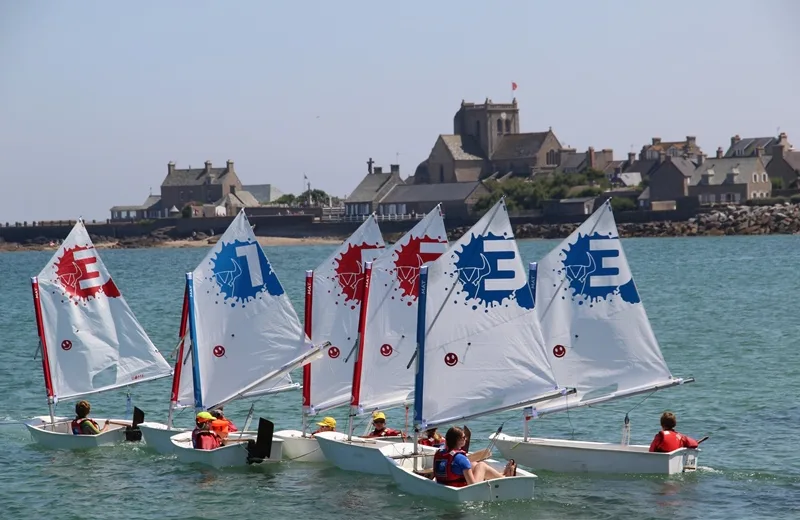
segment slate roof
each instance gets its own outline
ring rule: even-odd
[[[624,172],[637,172],[641,173],[643,177],[647,176],[654,171],[658,164],[658,160],[654,159],[647,159],[643,160],[639,160],[635,161],[626,168],[625,168]]]
[[[502,137],[492,156],[491,160],[510,160],[533,157],[539,152],[549,132],[538,132],[534,133],[506,134]]]
[[[682,157],[671,157],[667,160],[670,162],[686,177],[692,177],[693,174],[696,168],[696,164],[690,160]],[[668,164],[666,162],[662,164]]]
[[[267,204],[274,201],[282,195],[282,192],[270,184],[264,184],[260,185],[243,185],[241,190],[249,192],[260,204]]]
[[[690,185],[717,185],[729,182],[728,177],[728,173],[735,173],[734,183],[746,183],[751,178],[753,173],[763,173],[763,163],[759,157],[732,157],[732,158],[710,159],[705,160],[703,164],[696,168],[691,177]],[[707,172],[714,173],[706,182],[703,178],[703,174]]]
[[[642,176],[640,172],[629,172],[625,173],[621,173],[614,176],[614,179],[617,180],[625,186],[628,187],[632,187],[640,185],[642,181]]]
[[[650,198],[650,186],[646,187],[638,198],[638,200],[643,201],[649,200]]]
[[[210,168],[209,173],[206,174],[205,168],[185,169],[174,169],[172,173],[167,175],[161,186],[198,186],[206,183],[213,184],[220,184],[221,178],[225,176],[228,172],[227,167],[221,168]]]
[[[454,160],[484,160],[483,152],[478,142],[470,136],[466,135],[450,135],[442,134],[440,137],[446,145]]]
[[[473,193],[477,187],[481,185],[480,181],[468,182],[446,183],[424,185],[397,185],[379,202],[382,204],[424,202],[438,202],[463,201]]]
[[[623,168],[627,161],[625,160],[614,160],[606,164],[602,170],[605,173],[610,174],[614,174],[617,170]]]
[[[728,149],[724,156],[725,158],[736,157],[741,157],[756,156],[756,149],[760,146],[764,148],[765,155],[769,155],[773,144],[778,144],[777,138],[773,137],[757,137],[755,138],[743,138],[729,148]],[[738,151],[741,155],[736,155]]]
[[[800,151],[790,151],[785,154],[784,159],[795,171],[800,171]]]
[[[364,203],[376,201],[380,191],[394,178],[394,182],[402,185],[402,181],[397,173],[386,172],[388,173],[377,173],[367,174],[346,200],[345,203]]]
[[[136,206],[137,205],[133,205],[131,206],[114,206],[110,208],[110,211],[141,211],[147,209],[140,205]]]
[[[112,211],[144,211],[149,210],[160,209],[160,205],[161,199],[160,195],[149,195],[143,204],[139,205],[115,206],[110,209]],[[157,204],[159,206],[156,209]]]
[[[582,167],[587,158],[587,152],[581,153],[571,153],[567,155],[564,161],[556,170],[558,172],[570,173],[579,172],[583,169]]]

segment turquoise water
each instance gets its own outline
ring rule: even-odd
[[[666,477],[594,476],[540,473],[534,501],[483,505],[452,505],[404,495],[386,478],[348,473],[323,465],[287,463],[260,470],[219,471],[178,464],[173,458],[153,454],[134,444],[79,453],[50,451],[33,444],[23,426],[0,425],[0,497],[9,518],[80,518],[86,509],[103,518],[323,518],[330,520],[373,517],[465,519],[518,518],[567,519],[590,518],[672,519],[693,518],[796,518],[800,509],[800,456],[794,442],[800,414],[800,328],[795,301],[800,236],[631,239],[623,241],[637,284],[670,368],[675,375],[697,377],[697,383],[594,408],[542,418],[532,423],[536,435],[619,442],[625,412],[632,409],[632,443],[649,443],[665,408],[678,413],[679,429],[695,437],[712,436],[703,446],[698,473]],[[37,341],[28,279],[45,265],[51,252],[0,253],[0,337],[5,360],[0,366],[0,420],[15,421],[47,413],[40,362],[33,359]],[[183,273],[194,268],[206,251],[202,249],[102,250],[102,257],[143,326],[163,352],[169,353],[175,345],[183,293]],[[266,251],[301,314],[304,269],[316,266],[334,246],[270,247]],[[275,422],[277,428],[300,428],[300,392],[290,392],[256,400],[256,411]],[[170,381],[163,380],[132,387],[133,400],[153,420],[165,421]],[[470,422],[475,438],[484,439],[506,419],[505,433],[520,433],[519,414],[511,412]],[[93,413],[101,417],[125,414],[125,392],[112,392],[92,397]],[[521,241],[520,248],[527,260],[537,260],[558,243],[554,241]],[[232,403],[225,410],[241,425],[250,403]],[[403,427],[403,411],[389,413],[390,425]],[[74,403],[66,402],[56,411],[69,416]],[[180,414],[178,423],[189,426],[192,412]],[[345,411],[333,414],[343,425]]]

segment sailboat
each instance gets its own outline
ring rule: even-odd
[[[154,345],[134,315],[102,261],[81,219],[75,226],[37,277],[31,278],[34,306],[40,344],[43,373],[50,415],[37,417],[25,422],[34,442],[56,449],[83,449],[122,442],[133,423],[129,420],[110,419],[108,429],[97,435],[73,435],[70,417],[56,417],[54,408],[58,402],[79,399],[103,392],[169,376],[173,370]],[[106,419],[91,417],[102,427]]]
[[[428,452],[418,456],[417,433],[431,427],[451,424],[526,406],[562,395],[567,390],[558,388],[543,347],[541,333],[533,311],[533,300],[503,198],[438,259],[421,269],[418,307],[416,371],[414,397],[414,443],[410,445],[415,456],[394,456],[384,446],[384,462],[398,487],[405,492],[455,502],[532,499],[536,475],[517,468],[516,475],[459,487],[446,486],[433,480],[433,460]],[[502,473],[504,464],[490,459],[483,461]]]
[[[416,348],[417,281],[420,269],[426,263],[436,260],[447,248],[447,236],[441,209],[438,205],[379,258],[367,265],[359,329],[359,343],[355,354],[356,360],[351,371],[351,407],[347,432],[323,432],[316,435],[322,452],[328,461],[341,469],[376,474],[387,474],[384,456],[376,449],[388,443],[406,439],[383,437],[379,439],[353,437],[353,418],[364,413],[410,405],[414,386],[413,372],[408,365]]]
[[[542,325],[548,358],[559,383],[576,389],[577,393],[543,403],[526,412],[528,417],[537,417],[655,391],[692,382],[694,378],[682,379],[671,374],[659,347],[632,276],[619,236],[610,201],[606,201],[574,232],[546,256],[538,266],[532,265],[530,279],[535,289],[536,313]],[[675,473],[696,467],[697,450],[680,449],[671,453],[650,453],[647,445],[628,445],[626,437],[620,444],[529,437],[526,420],[525,436],[514,437],[503,434],[492,437],[502,455],[534,469],[562,472],[633,473]],[[623,431],[629,436],[629,423],[627,414]]]
[[[189,312],[189,284],[187,279],[185,287],[179,333],[179,342],[177,348],[171,388],[167,424],[147,421],[138,425],[147,447],[161,454],[169,454],[174,452],[175,446],[170,439],[175,435],[190,429],[184,428],[175,428],[174,423],[174,415],[176,410],[192,407],[194,402],[193,367],[188,326]],[[284,384],[276,386],[271,393],[300,389],[300,385],[292,381],[290,373],[284,376]]]
[[[188,294],[188,326],[191,343],[193,396],[196,411],[211,410],[241,398],[253,398],[273,393],[285,385],[285,376],[293,370],[321,356],[328,344],[313,347],[305,336],[295,311],[266,255],[256,239],[243,209],[196,269],[186,275]],[[271,423],[261,418],[257,436],[238,432],[230,435],[226,445],[213,450],[194,450],[190,431],[179,433],[171,437],[175,453],[182,462],[193,462],[218,467],[242,466],[254,463],[279,461],[282,456],[282,441],[272,437]]]
[[[324,358],[303,368],[302,417],[302,430],[282,430],[273,435],[283,440],[284,458],[300,462],[324,462],[325,458],[316,439],[308,430],[308,418],[345,405],[349,402],[354,358],[352,354],[358,333],[358,323],[364,280],[364,266],[366,262],[374,260],[386,247],[374,214],[368,217],[353,234],[314,270],[306,271],[305,286],[304,326],[306,335],[313,341],[328,341],[332,344]]]

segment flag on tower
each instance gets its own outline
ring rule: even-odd
[[[512,91],[515,91],[516,90],[518,86],[517,83],[513,82],[512,83]]]

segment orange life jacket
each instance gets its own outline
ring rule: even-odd
[[[447,452],[446,448],[438,451],[434,454],[433,468],[434,466],[434,475],[437,482],[444,485],[455,487],[463,487],[467,485],[467,481],[464,475],[458,475],[452,471],[452,463],[456,455],[461,454],[466,455],[466,452],[462,450],[455,450]]]
[[[687,436],[672,430],[662,430],[656,434],[650,446],[649,451],[667,453],[683,448],[697,448],[699,445],[697,441]]]
[[[82,424],[86,421],[88,421],[94,425],[98,430],[100,429],[97,423],[93,419],[87,418],[75,418],[71,423],[71,430],[74,435],[79,435],[84,434],[82,428]]]

